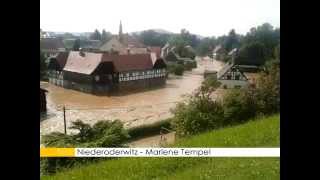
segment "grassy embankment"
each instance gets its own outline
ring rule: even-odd
[[[44,180],[55,179],[69,180],[72,179],[82,180],[89,179],[94,180],[117,179],[121,180],[126,179],[145,180],[154,179],[182,179],[186,180],[191,179],[242,179],[246,180],[255,179],[280,179],[280,162],[279,158],[121,158],[93,164],[58,173],[52,176],[44,176],[40,178]],[[280,119],[279,115],[272,116],[251,121],[245,124],[209,132],[181,140],[174,145],[176,147],[279,147],[280,137]]]

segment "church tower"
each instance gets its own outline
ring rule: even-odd
[[[122,42],[123,42],[123,38],[122,25],[121,21],[120,19],[119,32],[119,41]]]

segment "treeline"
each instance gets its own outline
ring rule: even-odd
[[[144,31],[141,33],[136,35],[143,43],[149,46],[164,46],[168,41],[172,46],[176,46],[179,52],[179,54],[183,54],[183,47],[190,45],[195,51],[196,55],[203,56],[212,56],[212,52],[217,46],[221,46],[221,61],[228,61],[230,60],[227,55],[232,49],[237,48],[239,49],[239,55],[235,62],[242,64],[263,65],[265,61],[269,59],[274,58],[273,53],[276,48],[280,48],[280,28],[275,28],[267,22],[259,26],[251,28],[247,34],[243,35],[237,34],[236,30],[232,29],[227,35],[216,37],[208,37],[200,39],[199,37],[191,33],[183,28],[179,34],[167,34],[156,32],[152,30]]]

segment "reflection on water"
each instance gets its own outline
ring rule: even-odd
[[[219,63],[206,62],[197,65],[199,67],[190,72],[186,72],[183,77],[172,77],[168,79],[165,87],[148,91],[141,92],[119,96],[97,96],[59,87],[46,83],[42,83],[41,86],[49,91],[47,94],[47,107],[48,111],[46,115],[41,116],[40,129],[40,134],[46,134],[55,131],[63,132],[63,114],[62,107],[65,106],[67,110],[66,111],[67,127],[70,127],[72,121],[79,119],[87,123],[92,124],[100,120],[112,120],[119,119],[128,127],[151,123],[171,117],[170,109],[175,107],[176,102],[182,100],[182,94],[192,93],[195,89],[199,87],[203,79],[203,69],[209,67],[217,69],[222,67]]]

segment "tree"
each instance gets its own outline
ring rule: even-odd
[[[201,56],[210,55],[212,54],[212,51],[216,45],[216,41],[215,37],[211,37],[213,38],[205,38],[201,40],[196,49],[197,54]]]
[[[104,28],[102,31],[101,37],[101,41],[104,42],[106,42],[110,40],[112,35],[111,34],[110,32],[106,32]]]
[[[229,33],[227,37],[224,42],[224,46],[227,51],[228,52],[235,48],[238,48],[240,44],[239,36],[236,33],[234,29],[232,29]]]
[[[244,45],[240,48],[238,56],[235,59],[236,64],[259,65],[257,66],[259,66],[264,64],[266,60],[266,54],[265,56],[266,51],[266,47],[262,43],[258,42],[252,42]]]
[[[150,46],[164,46],[169,39],[171,35],[170,34],[162,33],[157,32],[153,30],[147,30],[142,32],[138,35],[137,35],[138,37],[145,45]]]
[[[76,39],[73,46],[73,50],[75,51],[79,51],[80,47],[80,39]]]
[[[251,28],[249,34],[248,32],[244,38],[243,37],[242,45],[248,44],[256,42],[262,43],[265,48],[264,51],[264,59],[271,59],[275,58],[274,55],[274,49],[280,42],[280,28],[274,29],[273,26],[268,23],[265,23],[255,28]]]
[[[92,35],[91,33],[90,39],[93,40],[101,40],[101,36],[100,32],[96,29],[93,33]]]
[[[174,116],[171,122],[172,125],[176,131],[177,136],[186,136],[199,133],[200,132],[221,127],[224,121],[223,114],[223,109],[221,103],[218,101],[213,100],[210,96],[220,85],[216,78],[210,77],[203,82],[201,87],[197,90],[195,94],[190,96],[185,102],[181,102],[177,104],[176,108],[172,110]]]

